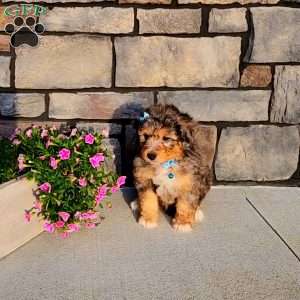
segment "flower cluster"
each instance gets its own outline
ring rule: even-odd
[[[106,161],[112,157],[104,145],[103,140],[105,136],[97,133],[80,132],[74,129],[62,133],[55,128],[33,126],[33,127],[23,132],[17,130],[13,140],[18,145],[20,154],[18,158],[19,171],[24,172],[29,179],[34,179],[38,185],[36,192],[38,198],[30,209],[25,211],[25,221],[29,222],[35,213],[44,219],[44,230],[50,233],[58,231],[63,238],[68,237],[71,233],[79,231],[81,227],[93,228],[98,224],[101,218],[98,207],[103,209],[105,204],[110,208],[109,196],[119,190],[121,186],[125,184],[126,177],[117,175],[106,167]]]

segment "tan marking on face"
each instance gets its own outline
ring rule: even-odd
[[[183,146],[181,142],[178,138],[175,132],[167,128],[152,129],[147,127],[139,131],[140,138],[142,145],[141,155],[144,160],[155,163],[162,163],[170,159],[174,159],[178,160],[182,159],[183,155]],[[148,156],[150,153],[155,155],[155,159],[151,160]]]

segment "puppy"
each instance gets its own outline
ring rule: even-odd
[[[148,109],[144,115],[143,122],[138,130],[140,145],[139,155],[134,160],[134,173],[135,183],[138,193],[139,223],[147,228],[155,228],[158,224],[159,212],[160,208],[166,210],[171,207],[175,207],[175,211],[172,221],[172,225],[175,230],[182,231],[190,231],[194,223],[201,220],[203,215],[199,207],[201,201],[209,191],[212,180],[211,168],[199,149],[199,140],[196,141],[194,132],[195,128],[199,127],[197,122],[193,121],[191,117],[186,114],[180,113],[178,109],[172,105],[154,105]]]

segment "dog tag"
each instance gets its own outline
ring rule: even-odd
[[[169,179],[173,179],[175,176],[175,174],[173,173],[169,173],[168,176]]]

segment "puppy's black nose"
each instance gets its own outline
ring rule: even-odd
[[[157,156],[156,153],[152,152],[149,152],[147,155],[147,157],[151,160],[155,160],[156,156]]]

